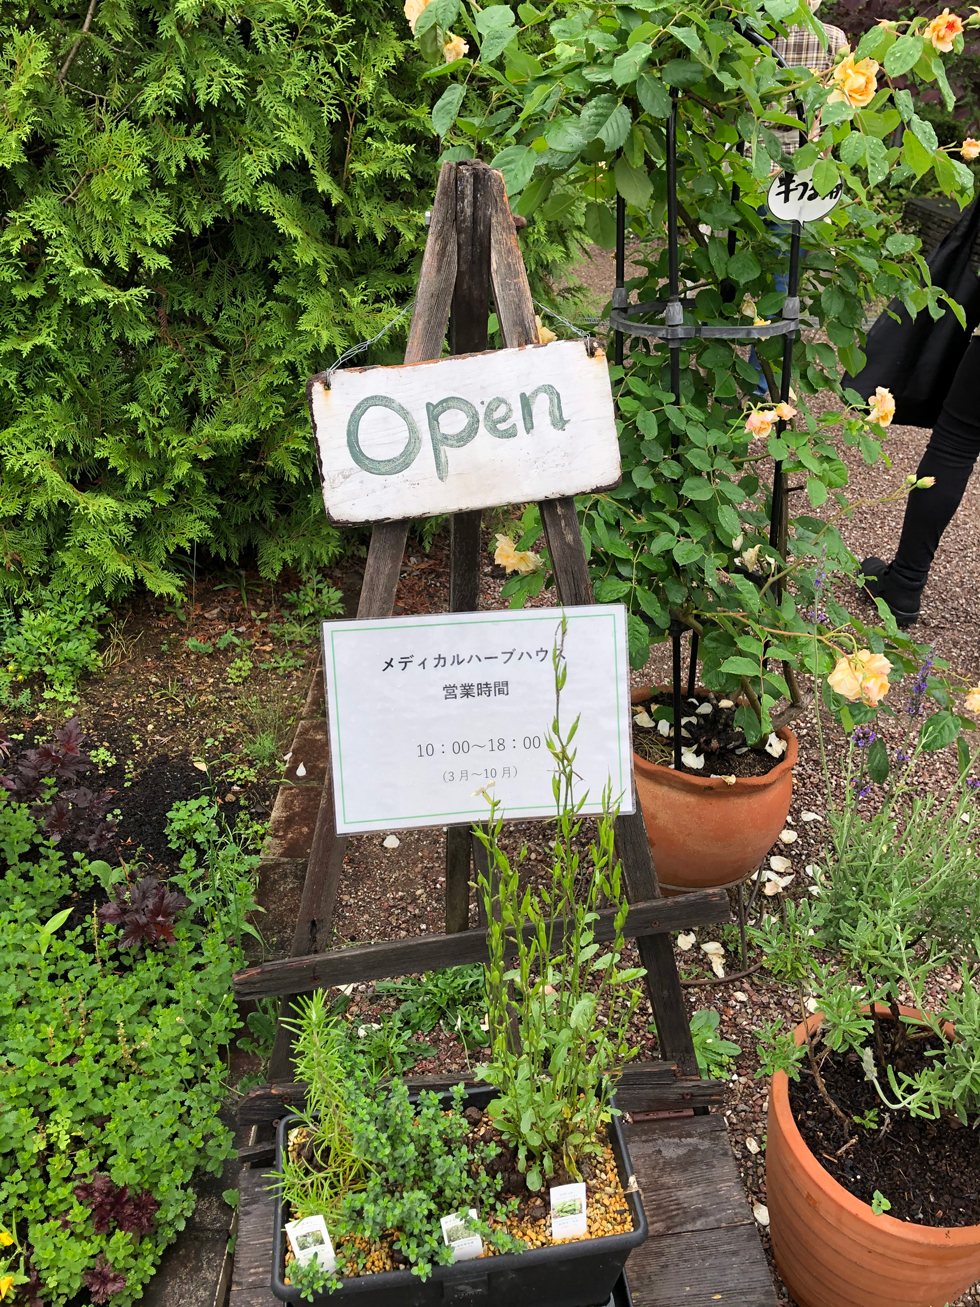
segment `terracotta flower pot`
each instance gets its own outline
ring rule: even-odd
[[[804,1142],[791,1113],[787,1074],[780,1072],[773,1077],[769,1099],[766,1162],[767,1199],[773,1250],[780,1275],[799,1307],[945,1307],[980,1279],[980,1225],[945,1228],[898,1220],[886,1214],[875,1216],[870,1206],[849,1193],[819,1163]],[[802,1022],[795,1030],[797,1043],[803,1043],[805,1026]],[[813,1031],[822,1021],[819,1012],[807,1023]],[[915,1009],[901,1008],[903,1015],[922,1016]]]
[[[792,770],[798,758],[798,742],[793,732],[784,726],[776,733],[789,746],[779,763],[765,776],[738,777],[733,785],[718,776],[700,777],[650,762],[633,752],[635,782],[661,887],[667,891],[701,890],[735,883],[756,870],[783,828],[790,808],[793,787]],[[633,704],[649,699],[651,689],[633,691]]]

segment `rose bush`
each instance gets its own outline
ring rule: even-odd
[[[972,193],[972,174],[918,114],[909,89],[892,89],[894,79],[934,88],[952,104],[942,51],[961,48],[963,24],[955,15],[877,26],[825,74],[784,68],[745,34],[773,38],[793,25],[817,30],[808,4],[787,0],[745,0],[732,8],[707,0],[667,7],[658,0],[477,6],[457,0],[429,0],[415,26],[437,60],[445,31],[465,32],[471,56],[432,69],[449,83],[432,112],[447,159],[486,155],[504,174],[513,206],[531,220],[584,210],[586,227],[598,246],[615,245],[615,197],[625,200],[632,262],[643,270],[628,283],[638,301],[665,299],[666,132],[673,102],[677,103],[680,281],[685,288],[685,320],[729,327],[777,318],[784,305],[789,234],[760,214],[773,170],[813,168],[813,187],[824,196],[841,183],[843,198],[825,219],[805,226],[800,300],[808,331],[793,350],[793,417],[777,426],[782,339],[761,340],[756,347],[771,399],[746,415],[745,406],[761,377],[731,340],[686,339],[680,353],[680,403],[675,403],[666,348],[635,339],[622,367],[611,368],[620,417],[624,483],[613,491],[580,499],[579,507],[597,598],[628,605],[631,660],[639,667],[676,620],[699,634],[705,685],[750,700],[739,721],[753,740],[769,735],[772,710],[781,696],[793,696],[798,670],[827,674],[839,658],[865,651],[911,667],[919,657],[885,612],[870,626],[835,601],[822,577],[830,569],[854,577],[857,567],[835,524],[850,511],[840,441],[874,463],[894,408],[883,394],[868,408],[840,391],[841,371],[860,372],[866,318],[874,305],[895,296],[912,312],[942,313],[945,295],[931,283],[916,237],[897,230],[889,189],[895,180],[927,177],[963,205]],[[783,469],[775,494],[784,496],[789,479],[814,509],[833,506],[829,521],[801,511],[769,541],[773,487],[760,471],[770,457]],[[546,584],[545,571],[508,582],[515,603]],[[830,390],[841,400],[838,412],[814,411],[810,397]],[[517,549],[531,546],[541,529],[532,509]],[[805,144],[785,155],[786,129],[805,132]]]

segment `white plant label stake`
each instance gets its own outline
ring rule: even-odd
[[[483,1252],[483,1241],[479,1233],[475,1231],[462,1214],[453,1213],[441,1218],[440,1223],[445,1244],[453,1249],[453,1263],[479,1258]],[[470,1208],[468,1212],[469,1222],[476,1222],[478,1218],[476,1209]]]
[[[327,515],[334,522],[345,524],[412,518],[569,496],[618,485],[622,473],[606,356],[594,345],[591,357],[584,340],[574,340],[453,357],[412,366],[345,369],[314,376],[307,388]]]
[[[286,1223],[285,1230],[296,1261],[301,1265],[315,1259],[326,1272],[335,1272],[336,1264],[335,1252],[326,1225],[325,1218],[321,1215],[313,1215],[298,1221]]]
[[[827,195],[821,196],[812,184],[813,167],[795,174],[782,171],[772,180],[767,196],[767,206],[772,217],[781,221],[813,222],[826,217],[836,206],[840,200],[843,187],[840,181]]]
[[[550,1195],[552,1240],[556,1241],[585,1236],[587,1232],[587,1196],[585,1183],[577,1183],[550,1188]]]
[[[504,819],[554,816],[554,760],[546,745],[555,712],[553,651],[561,637],[562,609],[530,609],[512,611],[423,615],[324,623],[324,670],[338,834],[383,831],[487,820],[489,795],[500,801]],[[560,718],[565,733],[580,719],[572,747],[576,750],[577,799],[585,799],[584,813],[599,813],[607,782],[622,812],[633,812],[626,613],[621,604],[570,607],[563,647],[567,679],[561,695]]]

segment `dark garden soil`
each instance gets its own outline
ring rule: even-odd
[[[976,1225],[980,1219],[980,1132],[963,1126],[955,1117],[933,1121],[886,1109],[854,1053],[830,1053],[820,1068],[828,1091],[849,1122],[842,1122],[822,1097],[810,1068],[804,1067],[799,1080],[790,1084],[790,1104],[802,1137],[821,1165],[851,1194],[870,1205],[877,1190],[890,1202],[890,1217],[940,1228]],[[926,1056],[927,1049],[942,1053],[942,1040],[931,1037],[911,1039],[899,1053],[886,1046],[886,1052],[896,1072],[914,1073],[933,1060]],[[874,1112],[878,1126],[872,1129],[855,1122],[855,1117],[865,1118]],[[887,1042],[889,1023],[883,1023]]]
[[[682,700],[682,743],[704,759],[702,768],[693,767],[682,761],[681,771],[696,776],[750,777],[767,775],[781,760],[782,755],[774,756],[763,749],[747,747],[744,733],[734,725],[737,704],[725,696],[707,692]],[[633,745],[636,752],[648,761],[667,767],[673,766],[673,727],[666,721],[667,733],[658,725],[651,727],[637,723],[636,714],[643,709],[652,721],[657,708],[672,708],[672,694],[660,692],[644,703],[633,704]]]

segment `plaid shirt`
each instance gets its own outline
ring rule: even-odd
[[[835,64],[838,54],[849,47],[848,38],[840,28],[824,23],[827,40],[826,51],[821,45],[816,35],[804,28],[791,27],[787,38],[777,37],[772,42],[773,49],[782,57],[791,68],[805,67],[817,74],[825,73]],[[787,128],[773,128],[774,133],[786,154],[791,155],[800,143],[799,133]],[[787,112],[796,113],[791,107]]]

